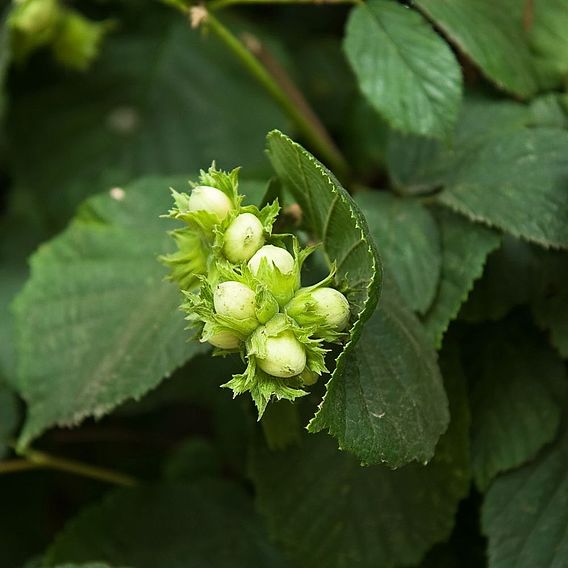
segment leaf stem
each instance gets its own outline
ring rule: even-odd
[[[29,449],[21,450],[22,459],[17,459],[0,462],[0,474],[16,472],[43,468],[61,471],[122,486],[131,487],[138,485],[140,483],[134,477],[109,469],[87,464],[77,461],[59,457],[35,450]]]
[[[349,169],[345,159],[330,139],[322,129],[314,125],[313,117],[300,108],[263,65],[243,43],[210,12],[209,13],[203,6],[192,9],[191,17],[194,24],[205,24],[232,53],[239,59],[242,64],[257,80],[293,121],[306,140],[328,165],[338,177],[345,177]]]

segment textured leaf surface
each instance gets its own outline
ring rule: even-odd
[[[357,195],[357,201],[366,218],[374,238],[380,251],[386,273],[396,281],[402,298],[410,308],[421,313],[425,312],[433,301],[437,289],[441,267],[441,252],[440,237],[437,225],[429,211],[418,202],[399,198],[385,192],[365,192]]]
[[[169,205],[168,185],[185,186],[185,179],[147,178],[116,192],[117,188],[91,199],[65,232],[40,248],[31,261],[31,277],[15,304],[17,320],[20,371],[16,388],[28,404],[28,417],[19,443],[25,445],[47,428],[55,425],[70,426],[89,416],[100,417],[128,398],[139,398],[198,351],[197,344],[188,342],[183,317],[177,308],[181,300],[176,287],[164,280],[164,270],[155,257],[171,247],[166,222],[158,217]]]
[[[520,465],[535,456],[542,446],[553,439],[559,426],[561,414],[561,402],[567,386],[565,369],[561,358],[537,335],[524,330],[518,322],[484,327],[475,343],[469,341],[470,359],[466,368],[471,381],[472,431],[472,468],[477,485],[483,490],[498,473]]]
[[[497,2],[493,0],[415,0],[417,6],[456,44],[458,48],[472,59],[484,74],[500,88],[523,97],[529,97],[534,94],[538,86],[528,42],[523,28],[522,19],[523,2],[516,0],[501,0]]]
[[[426,466],[415,464],[393,471],[383,466],[361,467],[353,457],[345,453],[338,453],[329,439],[320,435],[305,436],[301,445],[282,452],[273,452],[257,447],[252,453],[251,470],[257,491],[259,509],[267,518],[272,535],[292,549],[306,567],[351,568],[388,568],[394,566],[416,564],[434,543],[445,539],[451,530],[458,501],[467,493],[469,482],[467,438],[469,419],[463,380],[454,359],[442,361],[451,402],[453,419],[448,430],[440,440],[435,458]]]
[[[202,482],[189,485],[150,486],[138,489],[117,491],[98,505],[86,510],[71,522],[57,539],[46,555],[47,564],[51,566],[63,562],[88,562],[94,558],[117,565],[145,568],[249,568],[254,566],[286,568],[291,567],[269,543],[252,509],[250,502],[237,485],[219,482]]]
[[[391,286],[386,286],[380,306],[366,324],[358,343],[343,359],[343,373],[340,380],[332,380],[328,385],[328,392],[319,411],[309,424],[309,430],[313,432],[327,429],[338,438],[341,449],[353,452],[365,463],[385,463],[394,468],[415,460],[423,462],[432,458],[436,444],[449,423],[447,402],[434,349],[416,317],[402,302]]]
[[[450,176],[445,190],[440,197],[441,202],[475,220],[479,220],[499,228],[511,234],[545,246],[568,247],[568,163],[565,158],[568,153],[568,132],[557,129],[536,128],[517,130],[492,139],[466,161]]]
[[[482,513],[482,523],[483,531],[489,539],[488,551],[490,568],[559,568],[565,567],[568,556],[568,434],[566,430],[555,445],[541,455],[538,459],[518,470],[499,477],[491,487],[485,498]]]
[[[350,339],[338,359],[317,419],[319,429],[329,426],[327,415],[332,408],[341,413],[345,412],[345,401],[335,399],[338,383],[344,383],[343,373],[349,371],[346,367],[347,357],[354,347],[365,322],[373,312],[379,296],[382,268],[364,217],[355,203],[331,173],[306,151],[281,133],[274,131],[268,137],[269,157],[278,176],[301,206],[306,224],[314,236],[323,243],[323,250],[328,261],[337,263],[337,282],[345,282],[348,287],[347,296],[352,307],[352,314],[355,321],[350,331]],[[367,441],[360,439],[350,448],[360,456],[370,455]],[[334,428],[331,433],[337,434]]]
[[[220,167],[246,166],[248,170],[267,167],[262,152],[266,131],[284,123],[281,115],[247,73],[234,62],[219,43],[190,29],[185,20],[169,8],[159,7],[147,3],[137,16],[139,23],[129,25],[126,32],[112,34],[107,38],[101,56],[88,74],[71,74],[47,87],[18,96],[9,117],[13,169],[17,180],[41,194],[43,208],[59,219],[73,213],[77,204],[100,187],[121,185],[143,175],[184,174],[206,166],[216,159]]]
[[[441,346],[443,337],[450,323],[457,315],[462,304],[466,299],[473,286],[475,280],[481,276],[487,255],[499,246],[500,238],[496,233],[480,225],[469,222],[461,217],[448,211],[438,210],[437,216],[439,223],[442,241],[442,265],[440,283],[436,297],[431,307],[424,317],[423,321],[427,334],[437,349]]]
[[[460,67],[451,50],[418,13],[389,0],[371,0],[354,8],[348,21],[344,46],[347,57],[357,77],[362,92],[376,109],[393,127],[402,131],[437,137],[445,137],[450,133],[457,117],[461,100],[462,81]]]
[[[533,122],[526,106],[512,101],[496,100],[470,96],[465,99],[451,142],[447,143],[412,135],[405,135],[395,132],[390,133],[388,142],[386,160],[390,176],[399,191],[410,195],[429,192],[444,185],[449,175],[481,147],[494,137],[510,131],[517,130]]]

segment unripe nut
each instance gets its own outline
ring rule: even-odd
[[[264,244],[264,230],[261,222],[253,213],[242,213],[233,220],[227,229],[224,236],[224,244],[223,251],[226,258],[233,263],[239,263],[248,261]]]
[[[219,189],[209,186],[196,186],[192,191],[189,197],[188,208],[189,212],[206,211],[213,214],[221,221],[229,214],[233,207],[232,202],[228,196]]]
[[[316,303],[316,311],[324,317],[327,324],[337,331],[343,331],[348,325],[350,314],[350,308],[349,303],[345,296],[339,291],[329,287],[324,287],[314,290],[311,294],[311,299]]]
[[[212,345],[219,348],[224,349],[234,349],[238,348],[240,344],[240,340],[238,336],[234,334],[229,331],[222,331],[210,337],[207,341]]]
[[[270,375],[281,378],[287,378],[295,376],[301,373],[306,368],[306,353],[303,345],[299,342],[291,331],[285,331],[275,337],[270,337],[266,339],[266,358],[257,358],[257,363],[260,368]]]
[[[266,258],[270,267],[270,264],[278,268],[281,273],[285,275],[291,274],[294,269],[294,259],[290,253],[286,249],[274,246],[275,245],[265,245],[259,249],[249,261],[248,265],[253,274],[257,276],[262,258]]]
[[[218,284],[214,292],[214,304],[215,312],[220,315],[242,320],[255,317],[255,294],[253,290],[244,284],[234,281],[229,281]]]

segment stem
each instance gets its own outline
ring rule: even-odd
[[[138,481],[133,477],[108,469],[86,464],[76,461],[58,457],[34,450],[28,449],[21,452],[24,459],[12,460],[0,463],[0,473],[6,473],[43,468],[61,471],[122,486],[132,487],[138,485]]]
[[[348,165],[344,158],[328,137],[315,127],[311,119],[302,112],[287,95],[274,78],[252,53],[213,15],[202,7],[194,9],[199,11],[199,17],[193,21],[204,22],[208,27],[233,53],[295,123],[301,133],[313,148],[339,177],[345,177],[348,171]]]
[[[25,459],[14,459],[0,462],[0,474],[10,473],[30,470],[37,469],[41,466]]]

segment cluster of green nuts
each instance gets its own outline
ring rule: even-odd
[[[92,21],[73,9],[67,6],[60,0],[13,0],[13,5],[7,20],[10,31],[11,48],[14,58],[21,61],[38,49],[44,47],[50,47],[55,59],[65,66],[78,70],[85,70],[91,64],[98,54],[102,40],[106,34],[112,27],[112,23],[108,21],[98,22]]]
[[[200,341],[213,345],[217,354],[239,353],[247,364],[246,372],[234,376],[225,386],[232,388],[235,394],[250,392],[261,415],[271,397],[291,399],[307,394],[303,387],[314,384],[322,373],[326,372],[324,343],[340,341],[349,324],[350,306],[345,296],[332,286],[334,270],[322,281],[309,287],[301,287],[302,266],[315,247],[302,248],[294,234],[273,234],[273,226],[280,209],[277,200],[261,209],[252,205],[242,206],[243,196],[238,193],[238,169],[228,172],[219,171],[213,165],[208,172],[201,172],[200,180],[189,194],[173,191],[174,205],[167,216],[184,221],[184,227],[171,232],[177,244],[177,251],[162,258],[171,268],[171,279],[178,282],[186,298],[182,306],[192,327],[197,325]]]

